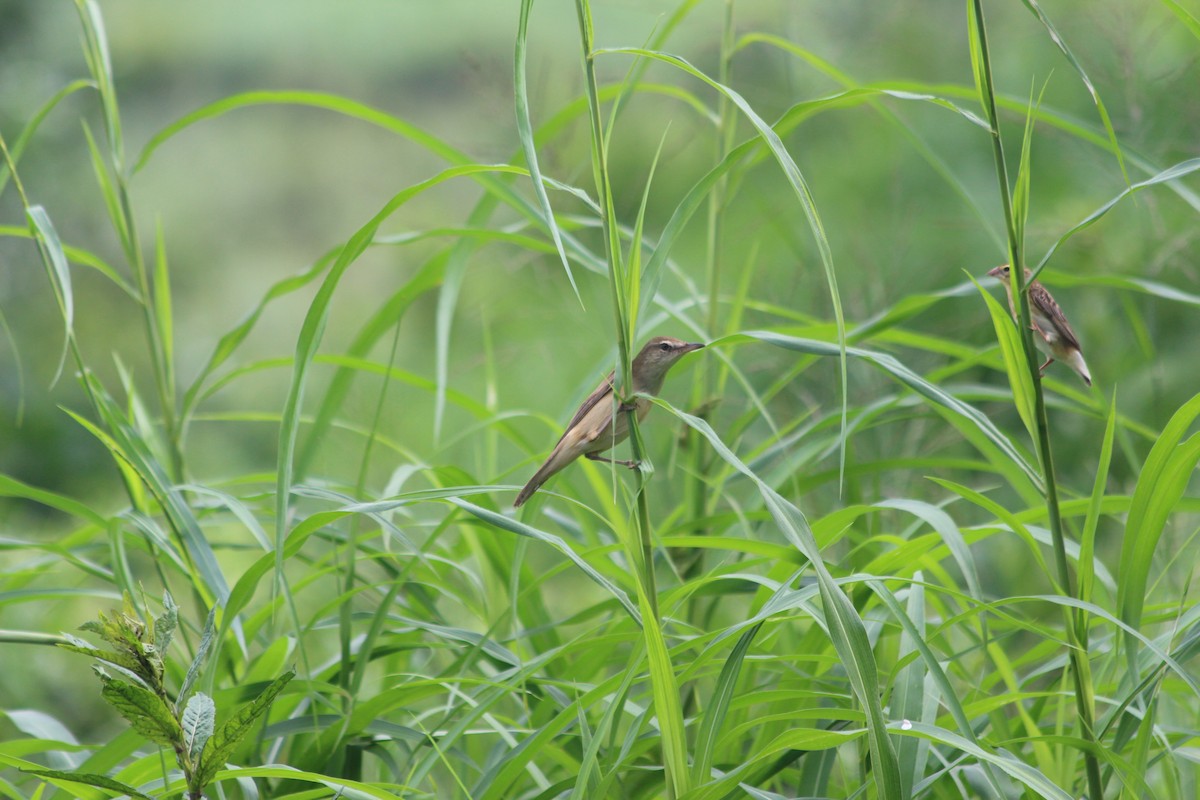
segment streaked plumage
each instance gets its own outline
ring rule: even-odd
[[[607,461],[631,467],[638,466],[633,462],[608,459],[599,455],[625,440],[629,434],[628,413],[618,413],[614,422],[615,399],[613,389],[614,373],[610,373],[584,401],[567,426],[551,454],[518,495],[513,505],[518,507],[525,503],[548,479],[582,455],[592,460]],[[669,337],[656,337],[647,342],[631,364],[632,387],[629,394],[655,395],[660,391],[667,372],[683,356],[705,345],[697,343],[690,343]],[[643,397],[633,400],[639,422],[644,419],[652,404]]]
[[[1052,361],[1059,360],[1071,367],[1089,387],[1092,383],[1090,373],[1083,357],[1078,339],[1059,306],[1046,288],[1036,280],[1029,285],[1028,291],[1029,305],[1033,330],[1037,335],[1033,337],[1034,344],[1048,358],[1038,370],[1043,371]],[[1014,321],[1019,317],[1013,295],[1010,265],[1003,265],[992,269],[987,274],[1000,280],[1006,292]],[[1024,269],[1025,279],[1028,284],[1031,275],[1030,270]]]

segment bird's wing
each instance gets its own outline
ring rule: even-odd
[[[1046,289],[1039,282],[1034,281],[1029,290],[1031,299],[1034,305],[1041,310],[1050,321],[1058,335],[1061,337],[1063,345],[1077,350],[1081,349],[1077,337],[1057,303]]]
[[[613,383],[615,371],[611,371],[599,385],[583,402],[573,417],[567,424],[562,435],[556,444],[561,443],[568,433],[599,403],[603,400],[608,402],[612,400]]]

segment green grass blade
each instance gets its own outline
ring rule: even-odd
[[[1027,787],[1030,791],[1047,800],[1072,800],[1072,795],[1056,785],[1042,773],[1013,755],[991,752],[963,737],[942,728],[922,722],[911,721],[907,727],[899,723],[892,725],[892,731],[903,735],[921,738],[950,747],[971,756],[981,762],[994,765]]]
[[[1062,36],[1035,0],[1022,0],[1023,3],[1045,28],[1051,40],[1064,55],[1084,85],[1092,99],[1108,137],[1110,146],[1117,159],[1123,177],[1128,185],[1129,177],[1119,143],[1107,110],[1095,86],[1074,54],[1067,45]]]
[[[894,719],[927,721],[925,713],[926,701],[925,677],[928,671],[920,660],[914,660],[895,679],[896,686],[892,704],[892,715]],[[906,628],[901,635],[898,655],[901,660],[910,653],[918,651],[916,640],[924,641],[926,624],[926,604],[922,573],[917,571],[908,590],[908,599],[904,614],[912,623],[912,631]],[[909,738],[901,738],[897,743],[897,758],[902,780],[902,796],[911,797],[913,788],[925,774],[929,748]]]
[[[696,736],[696,745],[693,756],[692,784],[698,786],[711,779],[711,768],[718,735],[722,728],[741,672],[745,656],[763,623],[758,622],[743,633],[725,661],[713,691],[713,695],[705,711]]]
[[[997,336],[1016,409],[1031,439],[1036,441],[1035,403],[1033,381],[1026,364],[1020,338],[1011,314],[986,290],[972,277],[972,281],[985,301]]]
[[[1200,19],[1181,5],[1175,0],[1160,0],[1198,40],[1200,38]]]
[[[779,494],[741,461],[704,420],[684,413],[660,399],[654,399],[655,404],[665,409],[704,437],[724,461],[753,482],[760,493],[767,509],[787,539],[809,559],[816,574],[830,638],[846,673],[855,696],[866,712],[868,737],[875,766],[877,791],[880,798],[899,798],[901,781],[895,751],[887,732],[887,722],[882,711],[876,662],[862,619],[826,567],[811,529],[801,511]]]
[[[453,178],[491,172],[522,174],[524,170],[508,166],[471,164],[448,168],[437,175],[399,192],[348,240],[340,251],[308,309],[297,342],[292,379],[285,404],[280,427],[276,496],[276,551],[279,559],[278,570],[282,576],[282,553],[286,532],[294,468],[294,456],[301,419],[300,415],[308,373],[322,338],[334,292],[346,270],[370,245],[380,225],[399,208],[414,197]]]
[[[1193,158],[1176,164],[1160,171],[1148,178],[1125,188],[1121,192],[1094,211],[1066,232],[1055,241],[1032,271],[1032,277],[1036,278],[1059,247],[1077,233],[1089,227],[1104,216],[1124,199],[1144,189],[1161,184],[1173,185],[1179,179],[1200,169],[1200,158]]]
[[[1146,597],[1146,588],[1156,549],[1168,518],[1182,497],[1200,457],[1200,433],[1184,439],[1185,434],[1200,413],[1200,395],[1196,395],[1177,410],[1150,451],[1137,482],[1122,541],[1121,550],[1117,603],[1121,620],[1133,629],[1140,628]],[[1134,671],[1131,677],[1136,676],[1136,642],[1127,637],[1129,664]]]
[[[18,163],[22,154],[44,120],[63,100],[78,91],[96,86],[92,81],[76,79],[57,91],[32,114],[9,149],[9,154],[14,164]],[[11,176],[9,164],[6,160],[0,163],[0,195],[1,197]]]
[[[575,552],[567,543],[557,536],[538,529],[517,520],[468,502],[453,496],[446,496],[451,503],[495,527],[548,544],[565,556],[595,582],[613,596],[638,624],[642,624],[641,614],[625,592],[607,579]]]
[[[988,417],[977,409],[922,378],[891,355],[848,346],[845,351],[848,356],[862,359],[880,368],[928,400],[954,413],[989,440],[1038,487],[1043,486],[1040,474],[1024,457]],[[748,331],[719,339],[709,345],[753,339],[787,349],[822,356],[837,356],[840,351],[826,342],[808,339],[767,331]]]
[[[1116,406],[1116,390],[1114,389],[1110,403],[1109,412],[1096,470],[1096,475],[1080,540],[1080,551],[1078,562],[1079,597],[1086,602],[1091,602],[1096,569],[1095,552],[1095,539],[1109,475],[1117,417]],[[1086,645],[1087,638],[1081,635],[1081,641]],[[1086,627],[1081,627],[1081,633],[1086,635]]]
[[[74,334],[74,301],[71,277],[68,263],[62,244],[51,220],[43,207],[34,205],[25,209],[30,225],[36,236],[40,253],[57,302],[64,326],[63,332],[64,340],[58,363],[51,381],[52,386],[60,378],[66,362]]]
[[[823,268],[837,327],[842,406],[842,435],[840,465],[844,472],[849,397],[846,346],[846,329],[831,248],[807,180],[773,128],[762,119],[742,96],[732,89],[711,78],[680,57],[664,53],[636,48],[616,48],[608,50],[597,50],[597,55],[607,53],[632,55],[657,60],[675,67],[709,85],[735,105],[753,126],[776,160],[800,203],[815,241]]]
[[[541,175],[531,121],[526,74],[529,17],[534,0],[522,0],[515,42],[514,67],[514,96],[516,107],[517,131],[536,197],[546,227],[549,231],[574,294],[582,306],[583,301],[573,274]]]
[[[156,244],[152,302],[156,328],[162,343],[163,367],[166,377],[164,382],[169,394],[168,403],[174,407],[175,394],[174,320],[171,301],[170,276],[164,232],[160,221],[156,228]]]

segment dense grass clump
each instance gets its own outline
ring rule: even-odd
[[[95,0],[76,0],[83,64],[15,121],[0,116],[3,268],[28,301],[4,294],[6,454],[0,462],[0,620],[11,673],[1,681],[3,794],[10,797],[750,798],[846,797],[1196,797],[1200,622],[1192,598],[1200,453],[1194,374],[1197,149],[1195,95],[1138,84],[1142,69],[1197,78],[1200,21],[1180,3],[1151,4],[1124,30],[1033,3],[917,7],[902,18],[864,7],[680,2],[642,26],[604,3],[546,10],[513,0],[501,38],[482,9],[473,42],[503,40],[511,86],[477,68],[480,102],[422,120],[422,103],[375,102],[336,84],[284,89],[239,80],[186,111],[163,112],[145,71],[126,71]],[[630,415],[629,469],[579,459],[517,510],[510,506],[581,401],[611,369],[618,398],[632,401],[631,359],[656,334],[708,343],[673,370],[645,423]],[[1028,296],[1018,289],[1015,321],[987,270],[1004,262],[1050,286],[1080,335],[1096,382],[1089,390],[1061,363],[1041,372]],[[490,56],[482,45],[448,66],[424,52],[420,101],[437,108],[438,79]],[[57,118],[83,128],[73,147],[50,154]],[[66,191],[52,179],[51,157],[72,165]],[[1119,49],[1153,27],[1157,50]],[[285,164],[260,180],[252,154]],[[217,207],[230,213],[218,235],[204,234]],[[328,198],[312,188],[335,162]]]

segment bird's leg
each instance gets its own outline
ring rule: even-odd
[[[1054,361],[1054,357],[1049,357],[1039,368],[1039,376],[1044,377],[1044,369],[1048,366]]]
[[[624,466],[631,469],[637,469],[639,466],[639,462],[630,460],[620,460],[607,458],[597,453],[585,453],[585,457],[590,460],[614,464]]]

